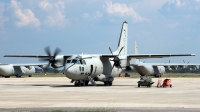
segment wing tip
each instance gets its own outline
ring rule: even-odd
[[[196,54],[191,54],[191,56],[196,56]]]

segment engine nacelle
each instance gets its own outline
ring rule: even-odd
[[[66,64],[65,63],[64,55],[57,55],[55,58],[56,62],[55,63],[51,63],[51,65],[53,68],[57,68],[62,67]]]
[[[184,69],[186,69],[186,66],[184,65],[180,65],[179,68]]]
[[[195,65],[192,65],[188,66],[188,67],[190,71],[194,71],[198,69],[197,68]]]
[[[164,66],[166,70],[172,71],[171,70],[173,69],[169,66]]]

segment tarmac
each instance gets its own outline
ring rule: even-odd
[[[193,111],[199,111],[200,107],[200,78],[171,78],[172,82],[172,88],[169,87],[165,88],[156,88],[158,78],[151,79],[155,82],[150,89],[143,86],[138,89],[137,82],[139,78],[118,77],[114,79],[113,86],[106,86],[101,82],[95,82],[98,84],[96,86],[92,86],[89,82],[89,86],[75,87],[73,83],[70,83],[70,79],[63,77],[28,77],[26,78],[0,78],[0,111],[39,111],[62,110],[67,110],[71,111],[82,110],[99,110],[124,111],[133,111],[137,112],[142,111],[150,111],[154,112],[159,111],[172,111],[176,112],[180,111],[184,112]]]

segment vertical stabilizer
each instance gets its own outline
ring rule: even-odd
[[[120,52],[120,55],[127,55],[127,45],[128,31],[128,24],[125,20],[125,22],[123,22],[121,31],[119,40],[118,44],[118,48],[117,49],[113,54],[118,55],[119,53]],[[122,49],[121,53],[120,51],[120,50]],[[123,49],[122,48],[123,46]]]
[[[133,47],[133,54],[138,54],[138,51],[136,42],[135,40]],[[139,64],[139,59],[137,59],[133,58],[132,60],[132,64]]]

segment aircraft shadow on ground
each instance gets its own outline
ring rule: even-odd
[[[108,87],[123,86],[131,86],[135,87],[137,85],[118,85],[106,86],[103,84],[98,84],[95,86],[94,86],[91,84],[90,84],[87,86],[79,86],[69,85],[65,85],[51,84],[0,84],[0,85],[15,86],[39,86],[37,87],[42,86],[46,86],[55,88],[66,87]]]
[[[94,86],[90,84],[87,86],[81,86],[67,85],[62,85],[48,84],[38,84],[34,85],[31,86],[47,86],[55,88],[64,87],[106,87],[119,86],[135,86],[133,85],[118,85],[106,86],[103,84],[98,84],[95,86]]]

